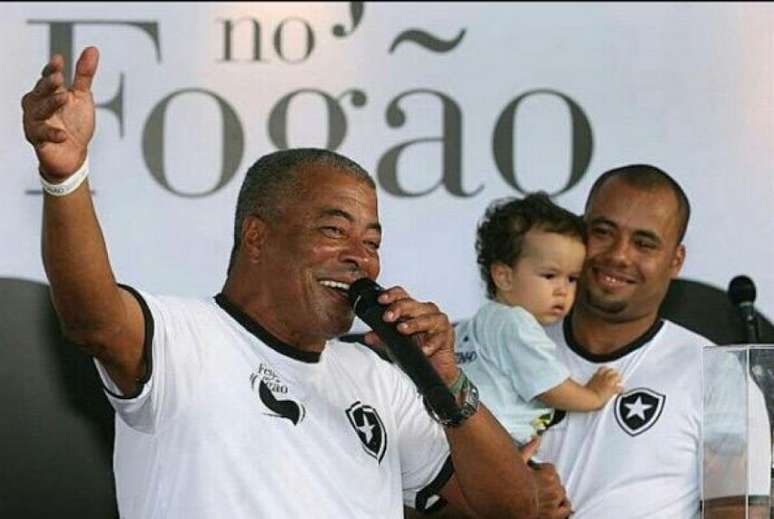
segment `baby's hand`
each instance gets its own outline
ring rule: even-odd
[[[586,387],[595,393],[600,398],[600,408],[614,395],[622,392],[623,388],[621,384],[622,380],[620,375],[615,369],[607,367],[600,367],[597,371],[587,383]]]

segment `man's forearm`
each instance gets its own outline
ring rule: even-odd
[[[125,394],[132,393],[145,372],[142,355],[142,346],[144,342],[144,318],[136,300],[117,286],[110,265],[106,248],[93,206],[87,183],[64,197],[45,197],[42,247],[44,262],[51,287],[52,298],[65,336],[102,361],[112,379]]]
[[[466,502],[478,515],[485,517],[497,517],[530,518],[537,517],[537,492],[534,480],[515,443],[485,406],[481,405],[478,412],[458,427],[446,429],[455,470],[455,476],[460,486]]]
[[[53,301],[65,332],[72,335],[99,332],[100,328],[108,328],[111,323],[121,323],[123,311],[119,290],[115,282],[109,263],[105,243],[94,210],[87,181],[74,192],[64,197],[52,197],[45,194],[42,239],[42,252],[44,265],[51,287]]]

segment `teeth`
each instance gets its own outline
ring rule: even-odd
[[[320,280],[320,284],[327,287],[347,291],[349,288],[349,284],[344,283],[330,280]]]
[[[609,284],[614,284],[618,285],[627,283],[626,282],[626,280],[608,275],[603,275],[602,277],[605,282]]]

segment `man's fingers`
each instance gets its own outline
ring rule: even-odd
[[[573,511],[571,506],[568,500],[564,499],[561,503],[552,509],[546,510],[545,513],[540,515],[540,519],[566,519]]]
[[[424,303],[405,297],[394,301],[390,303],[385,312],[385,317],[388,322],[402,320],[400,319],[408,320],[422,316],[429,315],[442,315],[436,305],[432,303]]]
[[[561,519],[565,519],[574,512],[571,504],[569,500],[565,498],[560,505],[557,516],[561,518]]]
[[[402,320],[408,321],[421,316],[433,314],[439,315],[443,315],[434,303],[426,303],[419,302],[411,298],[403,288],[399,286],[395,286],[385,290],[379,295],[378,299],[379,303],[387,306],[384,316],[386,322],[396,322]]]
[[[402,287],[396,286],[385,290],[380,294],[378,299],[380,303],[387,306],[383,315],[383,321],[390,323],[396,323],[396,327],[399,333],[408,336],[417,336],[422,333],[422,348],[427,356],[432,354],[453,342],[453,332],[447,316],[432,302],[419,302],[411,298]]]
[[[386,289],[379,294],[378,299],[379,302],[384,305],[389,305],[395,301],[408,298],[408,294],[401,286],[397,286]]]
[[[48,142],[58,143],[66,141],[66,133],[64,130],[56,128],[46,124],[36,124],[31,127],[25,128],[25,136],[30,143],[37,147]]]
[[[30,115],[33,120],[43,121],[49,118],[60,108],[67,102],[69,94],[66,90],[46,97],[38,101],[30,110]]]
[[[61,88],[63,88],[64,82],[64,78],[62,72],[56,72],[52,74],[41,78],[37,82],[30,93],[31,99],[42,98],[47,96]]]
[[[408,335],[425,332],[432,334],[438,333],[449,328],[448,320],[444,314],[440,313],[424,313],[412,318],[407,319],[397,325],[398,331],[403,334]],[[398,309],[399,317],[405,315]]]
[[[63,70],[64,66],[64,60],[63,56],[59,54],[54,54],[51,58],[49,62],[44,67],[41,72],[41,76],[46,76],[50,74],[55,71],[59,71]]]
[[[533,464],[534,471],[533,474],[535,478],[538,490],[539,507],[540,511],[539,515],[540,519],[564,519],[572,513],[572,508],[554,466],[547,463]]]
[[[444,334],[436,334],[432,335],[425,335],[426,339],[421,343],[421,350],[426,356],[430,357],[438,351],[443,349],[449,342],[449,338]]]
[[[63,130],[51,127],[48,126],[46,136],[48,142],[58,143],[63,142],[67,139],[67,133]]]
[[[84,92],[89,92],[91,87],[92,82],[97,69],[99,58],[98,50],[94,47],[87,47],[81,54],[76,65],[75,75],[72,86],[73,90]]]
[[[66,141],[67,136],[65,131],[60,129],[49,126],[45,126],[41,131],[42,136],[36,145],[37,147],[46,143],[58,143]]]
[[[550,508],[546,510],[541,510],[539,517],[541,519],[565,519],[569,517],[572,512],[572,509],[568,501],[565,500],[559,505],[553,508]]]
[[[530,460],[533,456],[537,450],[539,446],[539,438],[534,438],[524,445],[519,449],[521,453],[522,459],[526,462]]]

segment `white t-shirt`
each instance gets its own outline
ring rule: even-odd
[[[575,380],[586,381],[602,365],[613,367],[622,375],[625,392],[607,403],[601,411],[590,413],[568,413],[543,435],[539,453],[541,459],[555,464],[575,512],[574,519],[649,519],[692,518],[697,516],[701,497],[703,394],[702,350],[710,341],[670,321],[659,321],[638,340],[611,355],[594,355],[584,351],[572,338],[569,318],[563,322],[547,328],[548,334],[557,344],[559,356]],[[756,478],[750,492],[756,494],[768,494],[768,469]],[[709,384],[706,398],[710,401],[720,398],[723,388]],[[757,439],[764,446],[761,456],[768,458],[770,452],[769,439],[767,434]]]
[[[533,315],[523,308],[504,305],[490,300],[482,306],[473,318],[459,323],[455,326],[455,351],[458,364],[478,387],[481,399],[515,440],[522,444],[528,442],[541,428],[534,425],[543,418],[550,420],[552,409],[535,397],[559,385],[569,377],[568,371],[557,358],[556,347]]]
[[[363,346],[330,341],[321,354],[301,352],[279,341],[219,295],[215,300],[192,300],[136,294],[146,318],[146,352],[150,352],[152,374],[138,396],[123,399],[98,361],[97,366],[117,414],[114,463],[119,511],[124,519],[183,518],[328,517],[402,517],[404,503],[421,509],[452,475],[448,443],[441,427],[431,420],[412,382],[400,371]]]

